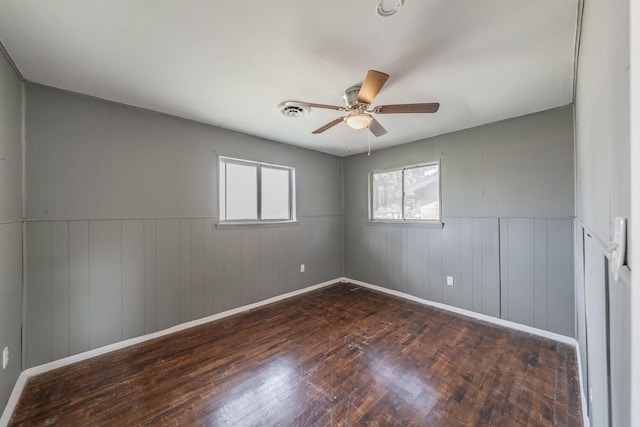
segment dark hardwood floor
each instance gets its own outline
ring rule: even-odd
[[[535,425],[582,426],[576,355],[572,346],[485,323],[348,284],[339,284],[52,371],[29,379],[9,425],[107,426],[166,425],[312,426],[391,425],[455,425],[496,426]]]

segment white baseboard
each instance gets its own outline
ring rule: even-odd
[[[51,370],[150,340],[224,318],[249,310],[329,286],[337,282],[350,283],[425,305],[430,306],[501,326],[555,340],[574,346],[578,363],[579,378],[581,391],[583,382],[580,355],[577,341],[573,338],[475,312],[419,298],[409,294],[345,277],[342,277],[321,283],[254,303],[181,324],[159,331],[108,345],[30,368],[22,371],[14,387],[8,402],[0,419],[0,426],[7,426],[27,381],[31,377]],[[585,427],[589,427],[589,420],[586,413],[586,400],[583,392],[581,392],[582,410]]]
[[[7,426],[18,402],[21,394],[25,386],[28,379],[28,375],[23,371],[19,376],[14,387],[0,419],[0,426],[5,427]]]
[[[415,302],[434,307],[459,314],[476,319],[492,323],[501,326],[513,329],[551,339],[572,345],[577,343],[576,339],[559,334],[524,325],[514,322],[460,308],[445,304],[431,301],[398,291],[372,284],[348,278],[340,278],[344,282],[349,282],[374,290]]]

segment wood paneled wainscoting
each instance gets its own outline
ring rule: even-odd
[[[573,346],[491,324],[349,284],[337,284],[41,374],[29,379],[9,425],[324,425],[492,425],[499,426],[529,425],[582,426],[582,417],[576,354]]]

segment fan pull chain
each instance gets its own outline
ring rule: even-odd
[[[367,131],[368,137],[368,156],[372,155],[371,154],[371,135],[370,128],[368,133]]]

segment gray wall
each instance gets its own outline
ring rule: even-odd
[[[612,223],[616,216],[628,217],[628,227],[632,229],[637,226],[631,217],[630,202],[630,94],[629,2],[624,0],[590,0],[584,2],[584,10],[577,78],[576,105],[577,210],[576,241],[581,245],[576,248],[577,289],[576,308],[581,353],[587,361],[583,366],[583,372],[588,379],[593,400],[590,410],[592,426],[609,425],[609,414],[613,426],[631,425],[630,370],[631,315],[632,310],[630,283],[613,281],[612,272],[604,269],[605,261],[604,251],[613,234]],[[609,294],[609,323],[610,347],[607,348],[606,331],[607,323],[604,299],[608,287]],[[611,370],[610,391],[611,405],[608,409],[607,363]],[[628,239],[628,250],[636,250]],[[607,349],[611,359],[607,362]]]
[[[22,84],[0,49],[0,352],[7,345],[10,352],[9,364],[5,370],[0,370],[0,408],[4,408],[21,370],[22,296],[22,267],[23,261],[22,248]]]
[[[363,155],[347,157],[344,164],[345,218],[345,275],[422,297],[574,337],[573,292],[573,237],[574,191],[573,109],[568,106],[450,134]],[[441,161],[441,175],[443,228],[428,228],[412,224],[372,224],[367,221],[367,177],[370,170],[385,169],[435,160]],[[454,277],[454,287],[444,285],[447,274]]]
[[[201,124],[35,85],[27,84],[27,96],[27,266],[25,368],[212,314],[341,276],[342,272],[342,159]],[[296,167],[296,184],[298,224],[217,229],[217,154]],[[299,273],[301,263],[306,264],[306,273]]]

